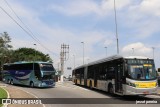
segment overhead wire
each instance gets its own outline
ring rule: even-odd
[[[1,10],[3,11],[26,33],[34,40],[39,44],[45,49],[51,53],[57,56],[58,55],[50,50],[43,45],[35,35],[33,33],[21,19],[16,13],[6,0],[4,0],[6,4],[8,5],[8,7],[11,9],[15,16],[18,18],[18,20],[20,20],[20,21],[24,26],[25,28],[22,27],[6,10],[0,6]],[[27,28],[25,29],[25,28]],[[26,29],[28,29],[26,30]],[[28,31],[27,31],[28,30]]]

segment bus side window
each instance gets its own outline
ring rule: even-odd
[[[39,80],[41,78],[41,74],[39,64],[35,63],[34,66],[34,70],[35,68],[34,73],[35,71],[35,75]]]
[[[115,71],[114,67],[109,67],[108,70],[108,79],[111,79],[115,77],[114,74],[115,76]]]
[[[157,76],[160,76],[160,68],[158,68]]]

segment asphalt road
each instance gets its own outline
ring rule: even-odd
[[[135,107],[133,106],[139,107],[143,107],[141,106],[148,107],[159,107],[159,104],[140,104],[134,105],[136,104],[136,100],[139,101],[151,101],[156,100],[154,101],[160,100],[155,98],[160,98],[160,96],[151,95],[144,97],[137,97],[133,96],[129,97],[122,97],[115,95],[110,95],[105,92],[100,91],[96,90],[90,90],[90,89],[79,86],[74,85],[72,82],[68,81],[67,82],[61,83],[57,83],[55,88],[32,88],[20,86],[9,86],[12,87],[18,87],[18,88],[26,91],[38,97],[39,98],[46,98],[47,101],[48,100],[57,100],[57,98],[60,98],[60,101],[59,101],[61,104],[45,104],[45,107],[125,107],[123,106],[131,107]],[[76,98],[82,98],[78,100],[82,100],[88,98],[86,100],[92,103],[96,103],[103,99],[101,98],[106,98],[106,103],[109,103],[104,105],[104,101],[102,102],[103,104],[74,104],[75,103],[76,103]],[[63,103],[69,99],[71,103],[73,100],[73,104],[64,104]],[[98,98],[93,100],[92,98]],[[48,98],[54,98],[52,99],[47,99]],[[52,101],[50,102],[52,103]],[[130,103],[132,104],[129,104]]]

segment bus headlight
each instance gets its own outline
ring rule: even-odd
[[[134,83],[130,83],[130,86],[135,87],[136,87],[136,84]]]
[[[137,84],[129,82],[127,82],[127,85],[134,87],[138,86],[137,85]]]

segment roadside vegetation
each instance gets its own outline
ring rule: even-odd
[[[0,33],[0,66],[3,67],[1,66],[5,63],[10,63],[22,61],[48,61],[52,62],[52,60],[49,55],[50,54],[45,54],[39,51],[32,48],[22,47],[18,49],[14,50],[13,47],[15,46],[10,45],[11,41],[11,39],[8,33],[6,32],[2,32],[4,33]]]
[[[7,92],[2,88],[0,88],[0,99],[5,98],[7,98]],[[1,101],[3,100],[0,100],[0,107],[2,107],[3,106]]]

